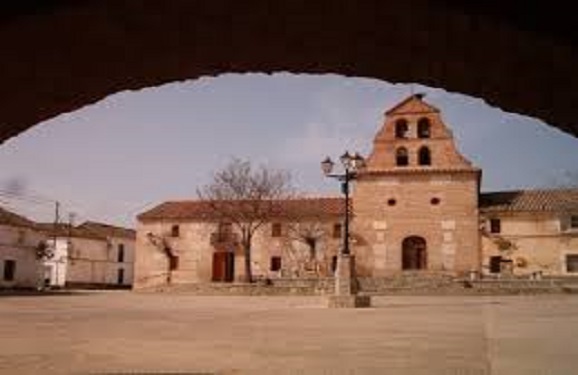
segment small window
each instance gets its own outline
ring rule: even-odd
[[[570,218],[570,228],[574,229],[578,229],[578,215],[572,215]]]
[[[431,165],[431,154],[429,148],[425,146],[424,146],[419,149],[418,156],[419,165],[427,165],[425,166]]]
[[[502,257],[500,256],[491,256],[489,260],[489,269],[490,273],[494,273],[494,274],[502,272],[501,271]]]
[[[337,268],[337,256],[332,256],[331,261],[331,270],[334,274]]]
[[[281,223],[273,223],[271,229],[271,236],[274,237],[281,237],[282,235],[282,227]]]
[[[117,270],[117,284],[121,285],[124,284],[124,269],[121,268]]]
[[[169,268],[171,271],[176,270],[178,269],[179,265],[179,257],[177,256],[170,256],[169,261]]]
[[[569,273],[578,273],[578,254],[570,254],[566,255],[566,271]]]
[[[18,233],[17,243],[20,245],[24,245],[26,238],[26,231],[24,230],[19,230]]]
[[[390,206],[395,206],[397,202],[396,203],[396,199],[390,198],[392,199],[388,199],[387,204]]]
[[[6,281],[13,281],[15,276],[16,266],[16,261],[14,260],[5,260],[4,262],[4,266],[3,279]]]
[[[118,244],[117,261],[117,262],[121,263],[124,262],[125,254],[124,244]]]
[[[396,165],[399,166],[408,166],[409,164],[409,158],[407,149],[405,147],[401,147],[396,150]]]
[[[431,130],[430,122],[428,118],[421,118],[418,122],[418,138],[430,138],[431,134],[430,128]]]
[[[430,202],[433,205],[439,205],[440,201],[440,199],[436,197],[435,197],[431,199]]]
[[[400,119],[396,121],[395,126],[395,136],[396,138],[401,139],[407,138],[408,134],[409,128],[407,120],[403,119]]]
[[[490,233],[501,233],[501,220],[497,218],[494,218],[490,219]]]
[[[282,258],[279,256],[272,256],[270,260],[270,270],[273,271],[280,271],[281,269],[282,262]]]
[[[179,225],[173,225],[171,228],[171,237],[179,237],[180,235],[180,229]]]
[[[335,223],[333,226],[333,230],[332,237],[335,238],[341,238],[342,234],[342,224],[340,223]]]

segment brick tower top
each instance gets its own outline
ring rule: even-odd
[[[465,157],[460,154],[456,147],[451,130],[443,123],[439,109],[423,101],[424,94],[413,94],[386,112],[384,124],[375,137],[373,149],[367,160],[367,173],[394,173],[437,171],[479,171]]]

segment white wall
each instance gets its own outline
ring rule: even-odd
[[[34,288],[41,285],[43,276],[42,273],[42,264],[36,257],[36,248],[39,242],[45,239],[43,235],[29,228],[0,225],[0,287],[13,287]],[[13,280],[4,280],[5,262],[11,260],[16,262],[14,276]]]

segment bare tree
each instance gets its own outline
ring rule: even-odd
[[[265,167],[254,168],[250,162],[235,158],[221,170],[215,173],[210,183],[197,190],[197,194],[200,200],[208,202],[219,221],[229,222],[241,232],[241,244],[243,249],[245,261],[245,278],[247,282],[252,282],[251,250],[253,237],[257,230],[272,218],[280,214],[278,200],[291,198],[292,190],[290,183],[290,175],[286,172]]]
[[[327,234],[321,218],[310,218],[287,224],[288,239],[290,242],[294,241],[306,245],[307,250],[306,254],[304,254],[289,244],[288,248],[288,254],[299,274],[303,273],[308,269],[314,271],[315,275],[319,277],[319,268],[318,249],[320,240]]]
[[[172,270],[176,269],[176,265],[178,261],[178,257],[175,253],[166,236],[159,236],[150,232],[146,234],[150,243],[164,254],[166,258],[167,262],[166,278],[166,282],[169,286],[172,282]]]

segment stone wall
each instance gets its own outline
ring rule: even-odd
[[[489,279],[471,281],[446,275],[421,275],[411,274],[402,276],[377,278],[359,278],[356,282],[360,294],[366,295],[506,295],[563,293],[569,290],[577,290],[578,278],[531,280],[527,278],[514,278],[505,280]],[[273,280],[269,283],[259,282],[253,284],[239,283],[196,283],[167,286],[158,286],[139,289],[139,292],[157,292],[202,295],[277,295],[281,296],[300,295],[320,296],[332,294],[334,290],[334,281],[331,277],[320,279],[281,279]]]

